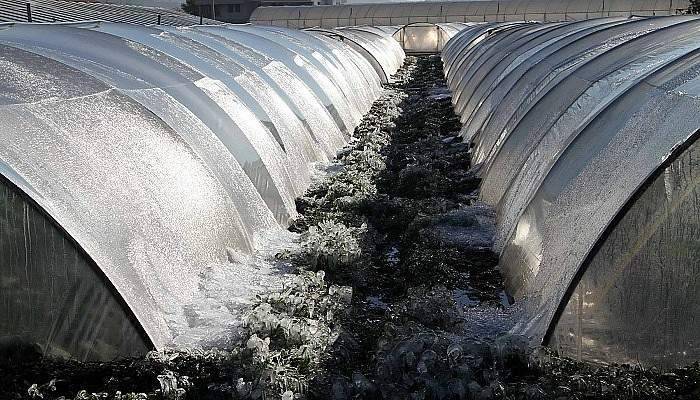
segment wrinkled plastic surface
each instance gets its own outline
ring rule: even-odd
[[[536,344],[550,338],[566,352],[584,359],[607,362],[638,361],[648,365],[677,366],[696,360],[700,354],[694,351],[698,339],[686,323],[692,312],[685,305],[686,290],[664,290],[668,282],[680,282],[694,263],[677,259],[680,254],[692,254],[697,248],[693,218],[664,218],[658,222],[635,220],[619,222],[631,198],[633,208],[647,210],[668,207],[639,194],[646,181],[675,150],[698,130],[698,55],[700,51],[699,18],[687,16],[648,19],[609,18],[565,24],[488,24],[463,30],[446,45],[443,54],[448,84],[454,92],[453,101],[463,123],[462,136],[473,143],[473,158],[482,177],[481,200],[496,207],[496,249],[501,255],[500,267],[523,315],[513,331],[530,336]],[[646,223],[661,225],[688,246],[678,254],[660,245],[654,259],[644,255],[628,237],[645,229]],[[635,258],[634,271],[652,271],[664,264],[669,266],[664,276],[645,272],[626,282],[614,281],[620,258]],[[649,304],[642,294],[648,286],[655,300],[668,305],[665,309]],[[655,318],[670,325],[662,332],[649,328]],[[602,245],[605,255],[588,262],[592,251]],[[680,314],[685,322],[673,323]],[[579,276],[585,277],[576,290]],[[560,314],[562,327],[556,327]],[[642,355],[645,346],[652,350]]]
[[[372,27],[349,27],[340,29],[311,28],[306,30],[320,33],[348,44],[364,56],[377,72],[381,79],[382,83],[390,82],[391,77],[403,64],[405,54],[400,45],[391,37],[391,33]]]
[[[54,337],[73,338],[71,344],[47,341],[43,324],[30,333],[27,321],[2,325],[1,335],[33,336],[41,345],[78,358],[103,359],[140,352],[152,343],[157,349],[175,343],[194,344],[179,338],[190,324],[192,304],[207,306],[203,294],[206,276],[248,276],[252,281],[233,281],[226,287],[242,299],[246,287],[258,285],[253,273],[224,273],[216,269],[238,268],[228,262],[232,254],[245,254],[256,250],[261,237],[281,230],[295,213],[294,199],[309,185],[309,164],[330,158],[381,92],[380,78],[367,60],[349,46],[317,34],[282,29],[227,26],[151,27],[105,23],[73,24],[17,24],[0,26],[0,64],[4,75],[0,82],[0,174],[37,205],[35,221],[55,221],[55,234],[48,226],[36,234],[73,244],[76,257],[56,262],[55,271],[69,267],[74,275],[55,282],[58,289],[85,275],[85,289],[112,305],[96,305],[115,315],[112,322],[124,326],[122,341],[93,323],[101,323],[77,308],[51,309],[54,294],[32,278],[12,282],[12,303],[0,311],[2,321],[28,307],[36,312],[27,318],[41,319],[48,313],[69,321],[82,320],[79,331],[72,322],[55,327]],[[37,245],[29,238],[17,235],[16,222],[11,231],[0,233],[4,245],[17,250]],[[40,263],[42,259],[14,256],[1,267],[16,275],[26,262]],[[26,204],[4,206],[13,221],[21,221],[20,211],[32,209]],[[33,269],[31,274],[51,283],[52,271]],[[145,333],[137,341],[126,320]],[[110,343],[104,350],[84,350],[98,342]],[[48,249],[40,249],[41,258],[52,257]],[[198,332],[225,330],[198,326]]]
[[[695,278],[700,272],[700,225],[698,205],[700,172],[698,142],[692,146],[659,173],[626,212],[615,228],[603,241],[571,296],[553,334],[552,344],[564,354],[581,359],[607,360],[611,358],[667,367],[689,364],[700,358],[700,334],[697,329],[700,303],[698,282]]]

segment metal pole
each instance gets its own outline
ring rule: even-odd
[[[201,4],[199,6],[199,24],[202,25],[203,23],[203,8]]]
[[[30,3],[26,3],[26,10],[27,22],[32,22],[31,5]]]
[[[436,54],[440,52],[440,44],[441,40],[440,30],[438,26],[436,24],[435,28],[436,32],[436,35],[438,39],[436,42],[436,47],[435,52]],[[442,10],[442,5],[441,8]]]
[[[212,10],[211,8],[212,12],[212,19],[216,20],[215,9],[215,4],[214,0],[210,0],[213,2],[211,2]]]
[[[161,14],[158,14],[157,17],[157,25],[161,25]]]

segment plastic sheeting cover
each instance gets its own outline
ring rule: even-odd
[[[59,348],[75,357],[105,359],[116,353],[131,354],[151,341],[158,348],[171,344],[180,333],[175,327],[188,325],[184,308],[197,296],[203,272],[212,266],[226,265],[228,249],[245,252],[255,249],[257,236],[280,230],[294,213],[294,197],[302,194],[309,182],[309,162],[328,160],[381,92],[379,77],[366,59],[350,47],[320,35],[287,30],[229,26],[200,26],[188,28],[144,27],[105,23],[83,23],[70,25],[34,24],[0,25],[0,62],[4,74],[0,84],[0,122],[2,175],[26,196],[44,213],[66,237],[80,256],[73,261],[88,276],[105,276],[106,286],[93,293],[110,293],[116,305],[123,299],[122,320],[138,321],[147,335],[133,350],[115,343],[109,351],[86,353],[87,341]],[[31,293],[38,290],[31,282],[19,280],[14,293]],[[0,335],[27,331],[19,325],[3,326]],[[54,334],[70,336],[71,325],[67,323]],[[5,208],[15,214],[21,207],[5,203]],[[40,235],[57,236],[46,226]],[[11,265],[25,262],[17,255]],[[92,339],[103,334],[93,329]],[[8,242],[17,235],[3,236]]]
[[[566,24],[495,24],[463,30],[447,44],[442,55],[456,108],[464,124],[462,135],[473,143],[475,161],[480,164],[482,200],[497,207],[497,249],[501,254],[501,267],[508,286],[523,314],[513,331],[530,336],[536,342],[550,340],[566,353],[585,359],[607,362],[639,361],[649,365],[676,366],[697,359],[698,330],[686,299],[697,290],[684,284],[673,290],[669,286],[683,281],[695,268],[691,255],[700,248],[694,219],[677,217],[682,199],[676,201],[667,179],[665,201],[653,184],[642,193],[648,179],[680,144],[686,143],[698,128],[698,55],[700,51],[699,18],[687,16],[646,19],[609,18]],[[664,321],[668,329],[650,329],[654,321]],[[692,178],[669,177],[669,171],[663,174],[673,182]],[[659,216],[650,216],[651,210],[668,210]],[[684,243],[682,250],[666,243]],[[655,271],[663,265],[667,270],[663,275]],[[680,209],[693,213],[692,204]],[[621,280],[625,273],[636,278]],[[640,238],[634,235],[639,232],[649,232]],[[655,249],[653,258],[646,249]],[[683,193],[692,193],[693,185]]]

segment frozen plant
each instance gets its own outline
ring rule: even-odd
[[[281,290],[257,296],[257,305],[244,318],[250,334],[245,346],[252,354],[253,362],[260,371],[258,381],[262,387],[284,398],[293,398],[294,393],[304,393],[310,374],[318,365],[323,355],[337,337],[334,322],[337,311],[344,309],[350,300],[351,292],[349,288],[344,288],[333,285],[329,287],[325,284],[323,271],[313,272],[303,271],[284,282]],[[237,388],[239,392],[246,392],[251,389],[243,382],[239,382]]]
[[[152,395],[150,396],[144,393],[123,393],[117,390],[112,396],[108,393],[104,392],[94,393],[90,393],[85,390],[80,390],[72,400],[148,400],[155,397]],[[69,400],[62,396],[55,400]],[[158,396],[159,399],[163,397]]]
[[[303,251],[310,259],[311,266],[317,268],[320,266],[325,266],[333,268],[339,265],[346,264],[358,258],[361,254],[361,249],[357,236],[367,228],[364,224],[359,228],[352,228],[340,223],[326,220],[321,222],[315,226],[311,226],[308,231],[302,238],[302,247]]]
[[[372,177],[368,172],[357,169],[347,169],[347,170],[333,177],[328,187],[328,191],[323,200],[326,202],[332,202],[337,199],[345,197],[353,197],[355,202],[358,202],[374,195],[378,192]]]
[[[39,398],[43,398],[43,395],[39,389],[37,384],[35,383],[30,386],[28,390],[28,394],[30,398],[34,399]]]
[[[41,385],[35,384],[37,383],[33,384],[29,387],[28,391],[29,398],[34,399],[44,399],[44,393],[49,392],[55,392],[56,388],[55,384],[57,379],[51,379],[48,383]]]
[[[158,382],[159,382],[164,399],[171,400],[179,400],[184,398],[186,394],[185,388],[189,386],[189,378],[186,376],[180,376],[172,371],[167,370],[162,374],[157,376]]]
[[[377,144],[367,144],[365,150],[354,150],[344,157],[343,162],[347,165],[351,166],[354,170],[364,171],[367,173],[375,174],[385,169],[386,167],[385,158],[378,151],[381,145]]]
[[[123,394],[120,392],[116,392],[114,396],[114,400],[147,400],[149,396],[144,393],[129,393]]]

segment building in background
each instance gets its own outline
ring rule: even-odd
[[[108,10],[117,9],[121,6],[127,13],[137,9],[150,10],[155,14],[169,14],[186,12],[196,16],[202,15],[205,19],[209,18],[224,22],[235,23],[248,23],[251,15],[255,9],[261,6],[303,6],[336,5],[346,4],[347,0],[1,0],[0,3],[9,4],[10,11],[0,10],[0,22],[3,22],[2,15],[7,14],[11,20],[24,20],[24,10],[28,2],[38,7],[51,8],[52,3],[65,5],[52,8],[57,9],[64,7],[71,9],[77,9],[79,13],[85,10],[99,9],[101,7]],[[60,10],[54,10],[60,15]],[[62,18],[55,20],[61,22]],[[118,6],[111,9],[110,6]]]
[[[201,13],[205,18],[210,18],[225,22],[238,23],[244,23],[249,21],[251,15],[256,8],[262,6],[303,6],[326,5],[334,5],[345,4],[346,0],[247,0],[190,0],[195,4],[196,8],[193,12],[198,15]]]
[[[0,0],[0,22],[33,22],[38,23],[55,22],[101,21],[148,25],[188,26],[199,24],[217,24],[217,21],[199,17],[185,12],[181,9],[181,4],[172,4],[159,0],[155,2],[141,1],[142,5],[133,0],[116,2],[94,1],[33,0]],[[163,7],[156,7],[156,3],[163,4]]]
[[[468,0],[464,1],[435,1],[389,2],[381,4],[359,4],[355,2],[334,7],[259,7],[250,18],[252,23],[266,25],[273,25],[296,28],[354,26],[379,26],[402,25],[413,23],[480,22],[526,21],[553,22],[574,21],[605,17],[660,16],[683,14],[688,8],[690,0],[483,0]]]
[[[102,3],[107,4],[128,5],[135,6],[152,7],[156,7],[168,9],[175,9],[180,10],[182,5],[186,0],[70,0],[73,1],[89,3]]]

